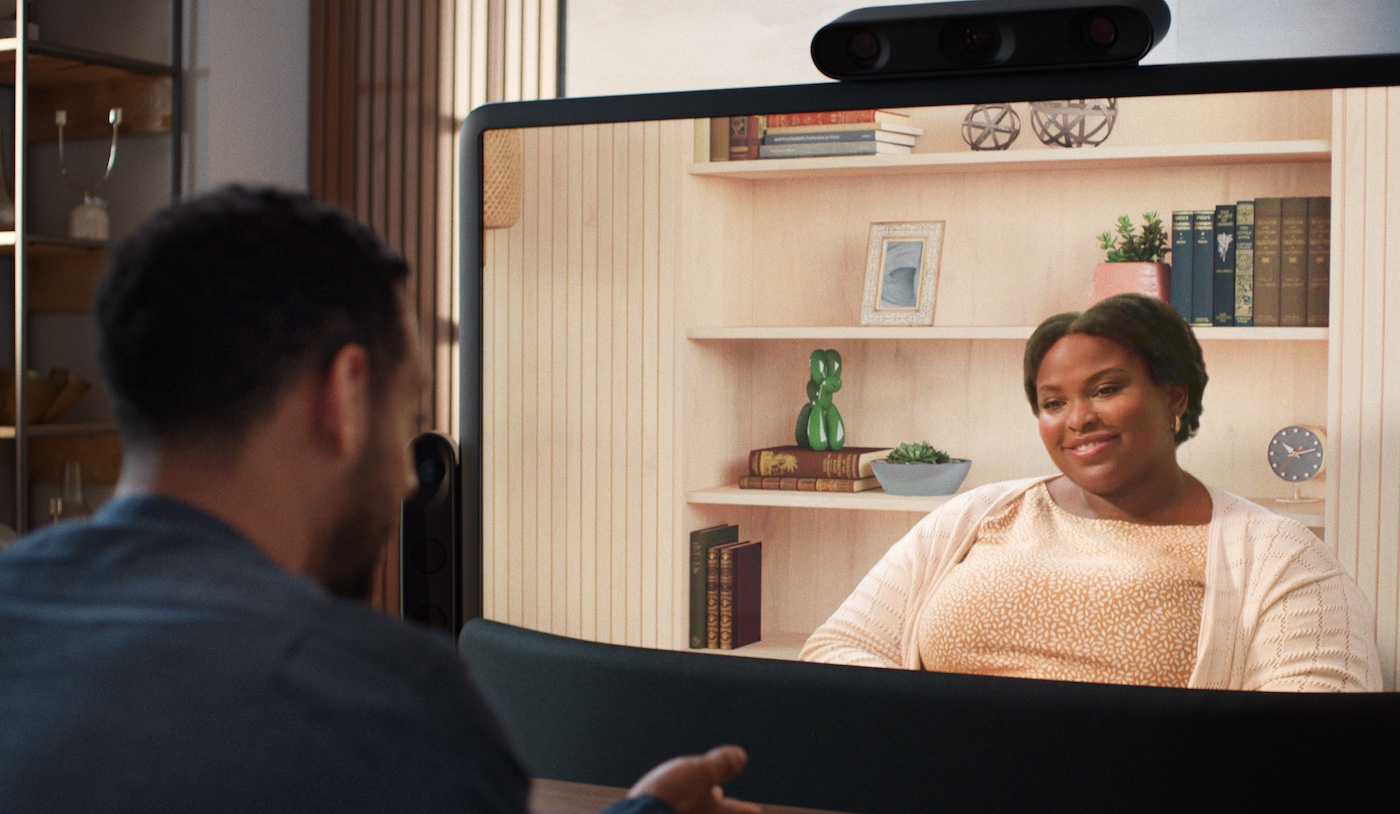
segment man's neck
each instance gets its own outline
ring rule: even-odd
[[[237,454],[199,453],[186,449],[179,453],[139,447],[127,449],[115,497],[151,495],[178,500],[213,515],[237,530],[276,565],[291,573],[308,574],[315,559],[313,552],[318,535],[316,518],[305,510],[306,498],[296,496],[307,491],[308,484],[296,482],[295,473],[284,468],[261,466],[257,451],[244,450]]]

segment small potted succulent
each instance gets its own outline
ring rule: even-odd
[[[954,494],[969,472],[971,461],[966,459],[952,458],[948,453],[925,442],[915,443],[901,443],[884,460],[871,463],[874,473],[884,491],[890,494],[924,496]]]
[[[1155,211],[1143,214],[1143,225],[1140,233],[1127,215],[1120,216],[1113,231],[1104,232],[1098,236],[1099,245],[1106,253],[1106,259],[1095,268],[1088,305],[1092,305],[1102,299],[1121,293],[1137,293],[1165,300],[1170,300],[1170,265],[1164,261],[1170,250],[1170,236]]]

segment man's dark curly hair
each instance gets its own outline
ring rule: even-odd
[[[1043,357],[1059,339],[1072,334],[1092,335],[1114,342],[1142,359],[1155,384],[1171,383],[1185,387],[1188,403],[1175,438],[1178,445],[1193,436],[1199,428],[1203,394],[1208,378],[1200,346],[1190,327],[1169,304],[1159,299],[1133,294],[1122,294],[1104,299],[1082,312],[1066,312],[1048,318],[1039,325],[1027,342],[1023,364],[1024,387],[1033,412],[1039,414],[1036,381]]]
[[[211,441],[236,445],[254,423],[270,414],[279,396],[303,374],[324,370],[344,346],[358,343],[369,353],[371,390],[378,399],[407,352],[402,289],[408,266],[370,231],[337,209],[298,193],[231,185],[163,209],[118,244],[111,253],[97,291],[98,364],[124,438],[129,442]]]

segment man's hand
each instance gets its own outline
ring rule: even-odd
[[[666,802],[680,814],[758,814],[761,810],[756,804],[725,798],[721,785],[736,777],[745,767],[747,755],[739,746],[718,746],[705,754],[673,758],[655,767],[640,779],[629,791],[628,798],[651,794]]]

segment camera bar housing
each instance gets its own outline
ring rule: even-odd
[[[1170,10],[1163,0],[1111,0],[1099,3],[1068,0],[982,0],[975,2],[952,2],[863,8],[845,14],[818,30],[811,43],[812,61],[823,74],[838,80],[879,80],[976,72],[1013,71],[1135,64],[1163,39],[1170,25]]]

